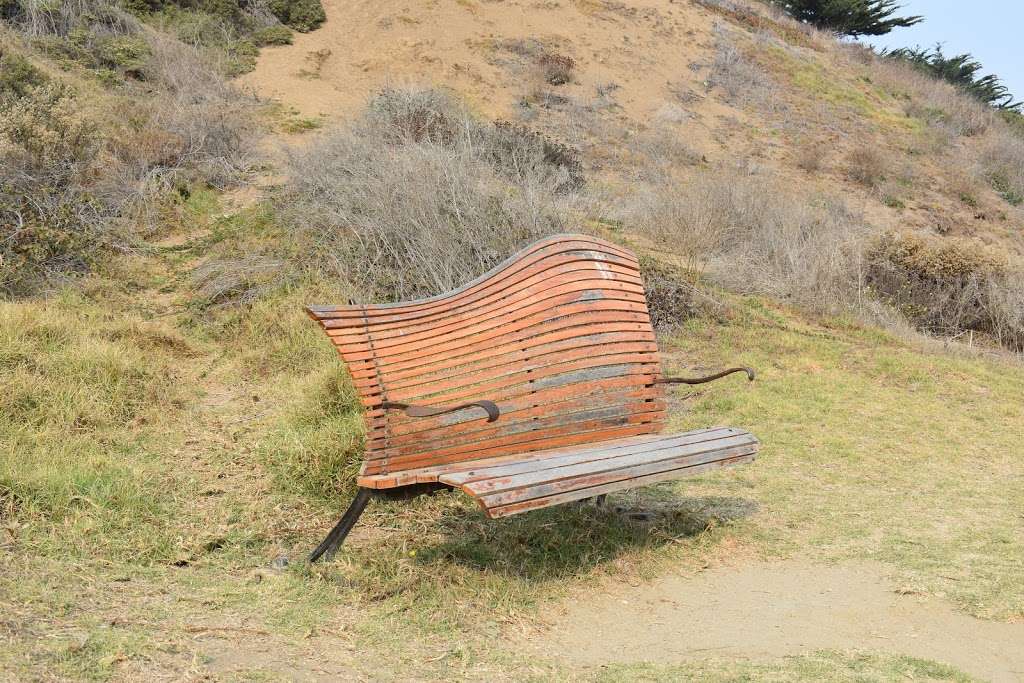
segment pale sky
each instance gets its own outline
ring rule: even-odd
[[[983,74],[996,73],[1020,102],[1024,98],[1024,2],[1017,0],[903,0],[899,16],[920,15],[926,17],[923,22],[908,28],[898,28],[883,36],[867,38],[868,42],[878,47],[933,46],[937,42],[944,42],[944,52],[949,55],[969,52],[983,64]]]

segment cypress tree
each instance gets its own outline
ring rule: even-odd
[[[911,26],[923,20],[922,16],[894,16],[901,7],[896,0],[775,0],[775,3],[796,19],[839,34],[853,37],[870,35],[874,36],[886,34],[894,28]]]

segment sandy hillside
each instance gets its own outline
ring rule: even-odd
[[[491,1],[453,0],[425,2],[326,0],[327,23],[314,32],[296,35],[294,45],[262,49],[256,70],[240,79],[241,86],[291,107],[301,116],[336,122],[356,115],[374,92],[388,86],[432,86],[451,89],[484,117],[513,120],[582,150],[592,177],[614,171],[627,187],[638,156],[665,155],[678,167],[709,162],[762,170],[809,193],[838,194],[878,229],[906,228],[934,234],[965,236],[1020,254],[1024,246],[1018,224],[1022,213],[998,197],[972,169],[981,139],[936,140],[932,131],[906,111],[904,99],[831,38],[769,14],[762,4],[652,0],[628,4],[602,0]],[[876,172],[854,155],[865,149],[878,156]]]
[[[564,96],[580,100],[592,97],[600,87],[617,89],[616,102],[623,114],[636,120],[650,119],[677,97],[670,90],[691,68],[709,56],[713,13],[693,5],[654,0],[627,5],[593,0],[484,2],[447,0],[430,2],[325,0],[328,21],[320,30],[297,36],[294,45],[263,50],[257,69],[240,81],[263,95],[279,98],[308,115],[343,117],[361,109],[370,93],[388,84],[430,84],[454,89],[492,118],[515,116],[517,102],[532,88],[543,87],[542,73],[530,67],[531,57],[546,50],[575,60],[574,78],[562,90]]]

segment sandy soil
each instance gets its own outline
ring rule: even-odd
[[[557,87],[558,92],[581,102],[595,98],[598,87],[611,87],[619,113],[641,124],[671,113],[680,85],[693,81],[692,66],[706,61],[711,56],[713,15],[697,6],[652,0],[623,4],[582,0],[555,2],[512,0],[505,2],[409,2],[402,0],[324,0],[328,20],[320,29],[308,34],[296,34],[294,45],[262,49],[256,71],[239,78],[239,83],[265,97],[277,98],[306,115],[345,118],[363,107],[369,95],[386,85],[433,85],[455,89],[485,115],[496,118],[511,117],[516,102],[535,88],[544,88],[543,76],[536,63],[540,52],[555,52],[574,59],[573,82]],[[697,118],[737,112],[695,92],[691,107]]]
[[[569,600],[557,611],[549,630],[531,644],[548,655],[587,667],[616,662],[677,663],[692,659],[715,658],[764,660],[825,649],[861,649],[897,653],[944,662],[988,681],[1024,681],[1024,625],[987,622],[957,612],[942,601],[898,593],[879,567],[868,563],[824,566],[787,562],[708,570],[695,576],[670,575],[648,585],[615,587],[593,598]]]

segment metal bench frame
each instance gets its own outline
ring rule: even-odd
[[[731,368],[707,377],[688,379],[663,376],[636,255],[618,245],[586,235],[556,235],[531,245],[476,280],[450,293],[416,301],[377,305],[309,306],[307,312],[328,334],[345,363],[365,410],[367,444],[354,502],[309,559],[333,556],[373,496],[405,497],[442,488],[459,488],[476,499],[489,517],[499,517],[566,502],[602,496],[612,491],[690,475],[755,459],[758,440],[739,428],[716,428],[660,437],[666,417],[665,385],[699,384],[742,371],[753,381],[750,368]]]

